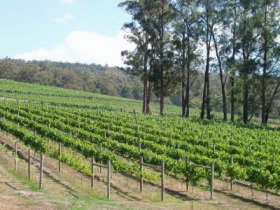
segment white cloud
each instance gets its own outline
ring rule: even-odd
[[[113,37],[101,35],[97,33],[89,31],[74,31],[68,35],[62,43],[52,48],[48,49],[39,49],[31,52],[27,52],[19,55],[16,55],[15,58],[19,58],[27,60],[47,60],[69,62],[91,63],[95,63],[103,65],[107,64],[111,66],[122,66],[123,64],[121,56],[121,50],[133,50],[133,45],[127,42],[124,38],[125,31],[120,31]]]
[[[74,19],[74,17],[70,14],[66,14],[60,17],[54,18],[53,21],[57,23],[64,24],[68,23]]]
[[[63,3],[73,3],[77,1],[78,0],[59,0]]]

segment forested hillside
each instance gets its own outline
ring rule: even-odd
[[[120,96],[135,99],[141,99],[143,94],[141,79],[142,79],[139,75],[135,75],[128,72],[122,68],[104,66],[92,64],[91,65],[75,63],[67,63],[47,61],[26,61],[7,58],[0,60],[0,78],[11,79],[16,81],[41,84],[42,85],[48,85],[65,88],[85,91],[115,96]],[[203,75],[198,73],[197,76],[193,83],[193,88],[191,91],[191,108],[199,108],[200,103],[203,80]],[[219,88],[218,79],[214,74],[212,77],[213,86],[212,87],[213,91],[217,97],[213,100],[214,110],[219,111],[221,108],[221,102],[218,95]],[[166,100],[167,103],[177,105],[181,105],[180,91],[180,87],[179,85],[175,87],[175,93]],[[158,102],[158,98],[153,93],[152,100],[154,102]]]
[[[122,68],[104,66],[93,64],[68,63],[47,61],[27,61],[7,58],[0,60],[0,78],[9,79],[22,82],[34,83],[43,85],[47,85],[71,89],[104,94],[114,96],[120,96],[140,100],[143,96],[142,77],[132,72]],[[192,74],[193,75],[190,87],[190,108],[199,109],[202,101],[202,97],[204,78],[203,72],[198,71]],[[218,74],[213,71],[210,75],[212,98],[211,103],[213,111],[218,112],[222,112],[222,98],[220,92],[220,86]],[[181,87],[179,83],[174,87],[173,94],[166,98],[165,103],[180,106],[182,102],[181,93]],[[271,118],[279,118],[280,112],[280,104],[278,100],[276,100],[271,114]],[[242,115],[242,98],[237,98],[236,111],[239,117]],[[159,99],[153,92],[152,94],[151,103],[158,103]],[[250,96],[255,100],[257,108],[259,105],[258,96]],[[258,117],[260,113],[257,109],[256,112],[252,112],[252,116]],[[158,112],[158,109],[153,108],[151,112]]]
[[[4,78],[24,82],[34,83],[53,86],[99,93],[116,96],[121,96],[130,98],[141,99],[141,85],[140,81],[137,77],[127,74],[118,68],[114,68],[106,66],[102,66],[93,64],[89,65],[75,63],[77,64],[68,63],[45,61],[31,61],[29,62],[21,60],[7,59],[2,59],[0,62],[0,78]]]

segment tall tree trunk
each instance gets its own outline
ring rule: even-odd
[[[206,54],[207,52],[206,59],[206,66],[205,73],[204,86],[202,102],[201,111],[201,119],[203,119],[205,114],[205,107],[206,105],[207,118],[210,119],[211,119],[211,115],[210,98],[210,87],[209,76],[210,52],[211,36],[209,32],[210,32],[209,21],[209,11],[208,6],[209,8],[208,0],[207,0],[206,7]]]
[[[248,122],[248,104],[249,92],[248,75],[245,71],[244,73],[244,77],[243,80],[244,84],[242,85],[244,86],[243,89],[243,121],[246,125]]]
[[[185,117],[186,113],[186,97],[185,99],[186,93],[186,87],[185,82],[186,78],[185,71],[185,66],[183,63],[181,71],[182,75],[180,76],[182,76],[181,81],[182,79],[181,84],[181,92],[182,92],[181,99],[182,101],[181,100],[182,112],[182,117]]]
[[[222,86],[222,93],[223,107],[223,113],[224,117],[223,118],[224,121],[227,121],[227,103],[226,94],[225,87],[225,83],[223,83]]]
[[[227,103],[225,87],[224,74],[222,69],[222,65],[217,43],[213,29],[211,31],[214,43],[216,55],[216,57],[218,61],[219,70],[219,74],[221,85],[222,96],[223,106],[223,120],[226,121],[227,121]]]
[[[210,66],[210,50],[211,38],[211,34],[209,38],[209,36],[210,32],[209,34],[209,26],[207,32],[207,36],[208,38],[206,39],[209,39],[207,45],[207,53],[206,70],[205,78],[206,84],[206,107],[207,115],[207,119],[211,119],[211,103],[210,98],[211,100],[210,95],[210,81],[209,76],[210,72],[209,74]]]
[[[273,100],[274,102],[276,96],[279,91],[280,87],[280,82],[279,80],[275,87],[271,97],[266,107],[265,113],[264,115],[264,119],[266,123],[264,124],[267,124],[269,118],[269,114],[270,114],[273,103]]]
[[[266,114],[267,110],[266,97],[266,89],[267,89],[266,85],[267,69],[267,51],[265,48],[264,57],[264,61],[263,72],[261,86],[262,86],[261,90],[262,112],[262,124],[267,124]]]
[[[150,113],[149,114],[151,113],[150,102],[151,104],[152,90],[152,83],[150,82],[148,82],[147,93],[146,109],[146,113]]]
[[[263,68],[261,86],[261,95],[262,113],[262,118],[261,123],[263,124],[267,124],[268,119],[268,115],[267,111],[268,109],[266,100],[267,84],[266,86],[267,74],[267,69],[268,65],[267,60],[267,54],[268,48],[267,46],[268,42],[265,29],[263,29],[263,36],[264,40],[263,47],[264,52],[263,57]],[[266,27],[267,21],[267,5],[265,5],[264,24],[263,28],[264,27]],[[265,2],[267,3],[266,0]]]
[[[183,80],[185,80],[185,76],[182,76],[182,80],[181,85],[182,85],[181,90],[182,91],[181,95],[182,93],[181,98],[181,103],[182,113],[182,117],[185,117],[186,115],[186,100],[185,96],[186,96],[185,90],[186,92],[185,83]],[[186,74],[182,72],[183,75]]]
[[[142,112],[145,113],[146,113],[146,111],[147,107],[146,109],[147,101],[147,85],[148,83],[146,75],[144,75],[143,88],[143,100],[142,104],[143,102],[142,108]]]
[[[160,115],[164,115],[164,96],[161,95],[160,100]]]
[[[207,119],[211,119],[210,99],[210,88],[209,75],[209,71],[210,53],[210,49],[207,45],[207,56],[206,67],[204,83],[203,96],[202,100],[201,115],[201,119],[203,119],[205,114],[205,109],[206,107]]]
[[[207,119],[211,119],[211,103],[210,99],[211,101],[210,92],[210,87],[209,72],[209,68],[208,66],[207,77],[207,88],[206,92],[207,90],[206,100],[207,104],[206,102],[207,115]]]
[[[234,92],[235,84],[235,76],[233,74],[233,72],[230,78],[231,94],[231,121],[234,122],[235,120],[235,90]]]
[[[187,53],[188,57],[187,64],[187,77],[186,86],[185,95],[186,93],[185,98],[185,102],[186,106],[185,117],[189,117],[190,111],[190,42],[189,37],[188,35],[187,42]]]
[[[189,27],[187,33],[187,38],[185,32],[183,35],[183,45],[182,43],[183,48],[182,57],[183,57],[182,70],[182,116],[185,117],[189,117],[190,107],[190,65],[191,61],[190,56],[191,58],[190,45],[190,36]],[[187,72],[187,76],[186,74]]]
[[[143,101],[142,112],[145,113],[146,113],[147,106],[146,108],[147,102],[147,96],[148,76],[147,66],[148,58],[147,54],[145,54],[144,57],[143,65],[144,67],[144,76],[143,87],[144,85],[143,90]]]
[[[231,121],[234,122],[235,120],[235,70],[231,69],[230,76],[230,84],[231,88],[230,92],[231,110]],[[236,10],[237,4],[237,0],[235,0],[234,15],[233,35],[232,44],[232,49],[233,47],[232,54],[232,64],[236,63],[235,62],[236,48],[236,25],[237,19],[236,21],[237,15],[237,8]]]
[[[161,8],[160,31],[160,115],[163,115],[164,113],[164,71],[163,61],[164,55],[164,36],[164,25],[163,21],[164,7],[164,1],[162,0],[161,3]]]
[[[160,115],[163,115],[164,113],[164,89],[163,74],[163,67],[161,63],[160,78]]]
[[[182,94],[181,97],[182,103],[181,101],[182,111],[182,117],[185,117],[186,115],[186,82],[186,68],[185,70],[186,65],[186,61],[185,42],[185,33],[183,33],[182,48],[182,57],[181,74],[181,90]]]
[[[204,119],[205,111],[205,103],[206,99],[205,101],[206,97],[206,75],[204,79],[204,84],[203,93],[202,100],[201,111],[200,118],[203,119]]]

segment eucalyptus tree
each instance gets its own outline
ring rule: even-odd
[[[240,76],[242,80],[242,93],[243,115],[243,122],[248,124],[249,119],[249,115],[250,111],[257,111],[255,106],[254,102],[250,101],[249,95],[252,87],[253,82],[256,78],[255,79],[257,68],[257,41],[259,37],[259,33],[256,33],[258,27],[257,2],[253,1],[249,1],[242,0],[240,3],[240,13],[239,11],[240,20],[237,31],[237,43],[239,47],[239,61],[238,67]],[[250,106],[252,109],[250,110]]]
[[[129,40],[137,45],[134,53],[124,53],[125,56],[133,62],[128,61],[127,63],[134,67],[134,69],[140,71],[140,74],[143,74],[143,81],[144,85],[143,92],[143,112],[147,112],[149,109],[147,104],[150,100],[149,96],[152,96],[148,91],[152,89],[148,84],[153,83],[153,91],[160,99],[160,114],[164,114],[164,98],[170,94],[172,88],[176,82],[172,70],[173,70],[172,51],[170,29],[171,22],[174,17],[173,6],[172,8],[171,0],[128,0],[121,3],[120,6],[125,7],[127,12],[132,15],[133,20],[131,24],[126,24],[126,27],[131,31],[131,35],[129,35]],[[139,60],[143,64],[139,66]],[[138,65],[132,65],[136,63]]]
[[[202,120],[203,119],[205,115],[205,110],[206,108],[207,119],[211,119],[212,118],[211,113],[211,109],[210,82],[210,58],[211,46],[212,36],[211,32],[213,29],[213,14],[214,8],[212,4],[216,2],[209,0],[200,0],[199,3],[201,10],[201,20],[203,27],[202,26],[203,32],[201,38],[205,44],[206,50],[205,68],[204,79],[204,85],[202,99],[201,112],[200,116]]]
[[[152,26],[150,21],[152,17],[154,11],[152,7],[151,1],[147,0],[126,0],[118,5],[122,7],[125,7],[126,11],[132,16],[132,22],[124,25],[124,28],[129,31],[129,32],[126,38],[136,46],[133,52],[123,51],[122,54],[125,58],[125,63],[131,68],[128,70],[134,74],[140,75],[143,81],[143,100],[142,113],[150,113],[150,107],[152,86],[151,75],[150,77],[151,71],[150,65],[151,55],[151,49]]]
[[[235,121],[236,99],[236,94],[237,90],[236,83],[236,75],[237,71],[236,64],[236,57],[238,48],[237,43],[237,30],[239,22],[239,14],[240,4],[239,0],[228,0],[226,3],[224,8],[226,12],[224,13],[225,17],[224,21],[227,28],[230,32],[230,34],[228,38],[228,42],[229,44],[227,48],[231,51],[231,56],[228,58],[227,63],[227,69],[229,73],[230,95],[230,101],[231,121],[233,122]]]
[[[213,6],[212,19],[212,27],[210,27],[216,58],[216,68],[218,69],[221,86],[222,103],[223,115],[223,120],[227,122],[227,106],[226,85],[227,81],[226,68],[228,57],[229,56],[228,41],[230,35],[228,32],[227,18],[226,13],[227,15],[227,10],[225,9],[227,5],[225,1],[220,1],[216,0],[212,5]]]
[[[279,23],[280,19],[280,8],[278,0],[261,0],[259,6],[259,11],[258,20],[260,24],[260,49],[261,76],[261,120],[262,124],[267,124],[272,107],[273,102],[276,96],[279,91],[280,85],[280,72],[279,63],[280,29]]]
[[[191,77],[191,73],[195,70],[192,64],[198,56],[196,52],[198,45],[198,35],[199,31],[198,24],[197,4],[197,0],[176,0],[174,7],[176,12],[176,17],[174,21],[173,28],[173,41],[175,46],[176,58],[176,62],[179,69],[181,73],[180,77],[181,83],[181,97],[182,117],[189,117],[190,107],[190,97]]]
[[[176,78],[174,78],[173,63],[172,59],[173,55],[173,51],[172,49],[170,29],[171,29],[171,23],[174,18],[174,11],[173,6],[171,0],[154,0],[150,1],[154,10],[153,16],[149,22],[152,23],[154,34],[153,32],[152,45],[154,46],[155,60],[154,64],[156,68],[154,68],[155,78],[156,76],[155,85],[156,88],[155,93],[159,96],[160,104],[160,114],[163,115],[164,113],[164,101],[165,97],[169,95],[173,91],[170,91],[176,83]]]

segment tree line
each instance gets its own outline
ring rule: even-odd
[[[43,61],[27,61],[7,58],[0,60],[0,78],[10,79],[15,81],[33,83],[52,86],[98,93],[115,96],[119,96],[136,99],[141,99],[141,83],[136,76],[129,75],[116,67],[101,66],[93,64],[87,65],[88,64],[70,63]]]
[[[203,87],[201,93],[200,119],[212,119],[213,99],[211,77],[218,77],[220,85],[219,90],[222,102],[223,121],[227,121],[230,114],[230,120],[235,121],[237,111],[241,106],[243,123],[247,123],[259,112],[262,124],[266,124],[280,94],[280,9],[278,0],[256,0],[252,1],[242,0],[131,0],[125,0],[118,5],[124,8],[132,17],[131,22],[124,24],[124,29],[128,32],[126,38],[135,45],[135,50],[122,52],[128,72],[140,76],[143,83],[143,113],[151,113],[150,105],[153,93],[159,97],[160,109],[160,114],[164,114],[165,98],[173,95],[176,91],[176,87],[180,86],[182,117],[189,117],[190,109],[190,92],[198,75],[203,74]]]

